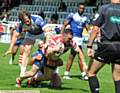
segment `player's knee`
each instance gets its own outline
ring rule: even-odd
[[[97,74],[89,70],[87,72],[87,76],[89,77],[94,76]]]
[[[35,74],[35,72],[31,71],[30,74],[30,76],[34,76]]]
[[[62,85],[61,80],[58,74],[54,73],[52,76],[51,81],[51,87],[54,88],[61,88],[61,83]]]

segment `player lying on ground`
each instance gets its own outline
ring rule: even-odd
[[[32,77],[31,81],[29,79],[28,80],[28,84],[29,84],[31,83],[29,82],[33,82],[33,84],[38,76],[41,77],[41,81],[46,80],[50,80],[51,82],[51,87],[57,88],[61,86],[61,81],[59,75],[56,73],[54,73],[57,66],[59,66],[63,65],[63,62],[61,61],[56,62],[52,63],[48,62],[50,63],[46,63],[47,61],[46,54],[45,56],[45,51],[46,49],[44,45],[45,45],[43,41],[40,41],[39,44],[39,49],[35,52],[37,53],[33,54],[32,58],[30,62],[30,63],[32,66],[31,70],[26,72],[25,71],[25,76],[23,77],[19,77],[16,79],[17,87],[21,87],[21,81],[25,79],[26,78]]]

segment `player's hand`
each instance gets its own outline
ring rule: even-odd
[[[43,59],[42,58],[42,56],[43,55],[39,54],[38,55],[34,57],[34,59],[39,60]]]
[[[7,50],[4,54],[4,56],[7,56],[8,54],[12,54],[12,51],[11,50]]]
[[[89,47],[87,53],[89,57],[94,57],[94,50],[90,48]]]

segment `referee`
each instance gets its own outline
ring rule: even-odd
[[[88,74],[89,80],[89,84],[91,91],[91,93],[99,93],[99,82],[96,76],[97,72],[106,64],[111,64],[112,69],[112,73],[115,86],[115,93],[120,93],[120,0],[111,0],[111,4],[109,4],[101,6],[98,12],[95,16],[95,18],[93,24],[94,25],[93,30],[90,36],[88,46],[87,45],[88,50],[87,52],[89,57],[93,58],[92,62],[90,64],[87,72]],[[98,34],[99,32],[100,30],[101,36],[100,40],[101,41],[97,42],[97,46],[98,46],[97,50],[94,52],[93,48],[92,48],[94,40]]]

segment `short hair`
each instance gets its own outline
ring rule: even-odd
[[[54,13],[51,17],[51,19],[58,20],[59,16],[56,12],[55,15]]]
[[[28,16],[29,20],[31,17],[31,16],[29,12],[25,11],[21,11],[18,16],[19,20],[21,20],[23,23],[24,16]]]
[[[85,7],[85,4],[83,3],[79,3],[78,2],[77,7],[80,5],[84,5]]]
[[[63,33],[68,34],[74,35],[73,34],[72,29],[68,28],[69,29],[65,29],[63,32]]]

